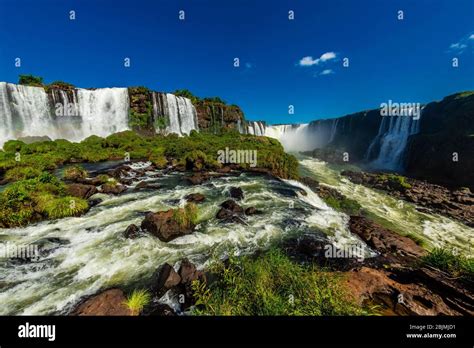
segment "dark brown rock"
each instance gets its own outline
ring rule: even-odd
[[[151,289],[153,293],[157,294],[160,298],[166,291],[176,286],[181,283],[181,277],[176,272],[172,266],[167,263],[165,263],[158,268],[153,275],[151,283],[152,283]]]
[[[186,177],[186,180],[193,185],[199,185],[206,181],[210,178],[209,174],[199,172],[192,175],[193,176]]]
[[[122,193],[126,191],[127,189],[126,187],[120,184],[118,184],[106,183],[101,186],[101,192],[107,194],[112,194],[117,195]]]
[[[128,316],[133,315],[132,311],[125,305],[126,298],[122,290],[118,289],[110,289],[89,298],[78,306],[72,313],[72,315],[83,316]]]
[[[383,227],[376,223],[364,217],[355,216],[351,216],[349,224],[350,231],[358,236],[371,247],[385,256],[394,255],[401,259],[421,257],[426,254],[426,251],[411,239],[400,235]]]
[[[72,195],[72,196],[81,198],[86,199],[90,198],[93,195],[98,192],[97,188],[95,186],[91,185],[87,185],[83,184],[74,183],[72,184],[67,185],[67,190],[68,194]]]
[[[177,222],[173,217],[174,213],[173,209],[169,209],[171,210],[161,212],[153,213],[148,213],[142,223],[141,228],[146,231],[157,237],[162,241],[167,242],[184,235],[191,234],[193,231],[195,226],[190,221],[183,225]]]
[[[198,193],[194,193],[186,196],[185,198],[188,202],[199,203],[203,202],[205,200],[205,196],[202,194]]]
[[[229,190],[230,197],[234,198],[235,199],[240,200],[244,198],[244,194],[242,189],[238,187],[231,187]]]
[[[133,239],[138,237],[139,235],[139,229],[136,225],[132,224],[127,227],[127,228],[124,232],[124,237],[126,238]]]

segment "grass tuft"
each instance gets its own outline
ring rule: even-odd
[[[133,315],[139,315],[142,310],[149,304],[151,300],[151,296],[149,292],[145,290],[134,290],[130,296],[127,299],[124,304],[130,309]]]

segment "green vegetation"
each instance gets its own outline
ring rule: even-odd
[[[178,223],[181,227],[186,228],[190,227],[192,225],[196,225],[198,220],[198,210],[197,206],[193,203],[187,203],[184,208],[180,208],[173,210],[173,214],[172,219]]]
[[[33,179],[27,179],[16,182],[7,187],[0,194],[0,227],[14,227],[27,225],[29,223],[46,219],[54,219],[69,216],[77,216],[88,210],[88,203],[83,199],[70,197],[66,195],[66,189],[65,184],[51,174],[43,171],[40,175]]]
[[[317,316],[352,315],[363,315],[369,313],[355,304],[343,286],[341,275],[328,272],[315,267],[307,267],[293,262],[281,251],[274,249],[255,258],[248,256],[237,258],[231,257],[227,266],[220,262],[215,262],[211,267],[211,271],[216,276],[216,280],[209,285],[197,281],[193,283],[194,296],[197,300],[195,314],[202,315],[242,315],[246,316],[265,315],[313,315]]]
[[[74,181],[76,181],[82,179],[86,179],[88,175],[87,171],[83,168],[79,166],[70,166],[65,169],[63,176],[65,180]]]
[[[42,173],[39,169],[29,166],[19,166],[10,169],[6,171],[4,178],[9,182],[22,180],[26,179],[30,179],[34,178],[38,176]]]
[[[20,85],[33,86],[42,87],[43,85],[43,79],[44,78],[31,75],[19,75],[19,83]]]
[[[422,264],[436,268],[448,273],[452,277],[458,278],[472,282],[474,281],[474,259],[466,257],[464,254],[456,253],[454,251],[443,248],[435,248],[427,255],[422,258]]]
[[[150,129],[154,126],[151,123],[152,118],[153,106],[151,100],[151,91],[147,87],[141,86],[137,87],[131,87],[127,90],[129,90],[130,105],[129,116],[129,124],[132,129],[139,130]]]
[[[145,290],[134,290],[124,303],[131,311],[133,315],[139,315],[142,310],[149,304],[151,300],[151,296],[149,292]]]
[[[189,90],[185,89],[181,89],[183,90],[177,90],[174,92],[173,93],[174,95],[184,97],[190,99],[193,104],[195,105],[200,102],[200,98],[192,94]]]
[[[394,188],[392,189],[403,190],[410,189],[412,186],[407,182],[407,178],[399,175],[393,174],[382,174],[378,176],[378,179],[382,181],[387,181],[390,187]]]
[[[359,215],[362,208],[360,204],[356,201],[351,199],[349,199],[343,196],[341,197],[330,196],[326,197],[323,197],[324,202],[330,206],[331,207],[339,211],[341,211],[349,215]]]

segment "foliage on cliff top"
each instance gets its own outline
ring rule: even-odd
[[[30,75],[19,75],[19,83],[20,85],[33,86],[42,87],[43,85],[43,78],[41,77]]]

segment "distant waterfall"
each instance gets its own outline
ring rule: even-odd
[[[259,136],[263,136],[265,135],[266,127],[265,123],[260,121],[252,121],[248,122],[248,134],[256,135]]]
[[[0,147],[8,140],[29,136],[47,136],[53,139],[63,138],[74,141],[79,141],[91,135],[107,136],[112,133],[128,129],[128,111],[129,105],[127,88],[108,88],[92,90],[77,89],[66,91],[54,89],[50,93],[50,99],[43,87],[33,87],[0,82]]]
[[[420,120],[414,120],[413,117],[405,116],[383,116],[381,122],[378,134],[374,139],[368,148],[366,155],[366,160],[370,161],[373,166],[380,169],[395,170],[399,170],[403,169],[403,156],[409,136],[419,132]]]
[[[168,94],[163,93],[153,92],[153,109],[155,121],[159,118],[164,118],[166,121],[166,134],[174,133],[180,135],[188,135],[193,130],[198,130],[198,123],[196,110],[190,99],[167,93]]]
[[[90,90],[77,88],[63,89],[53,88],[47,93],[43,87],[33,87],[0,82],[0,148],[8,140],[29,136],[47,136],[52,139],[62,138],[72,141],[80,141],[92,135],[105,137],[111,134],[129,129],[129,114],[130,106],[128,88],[103,88]],[[196,110],[190,99],[169,94],[152,92],[153,116],[155,121],[161,116],[165,122],[166,133],[175,133],[181,136],[198,129],[198,122]]]

